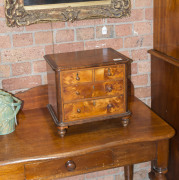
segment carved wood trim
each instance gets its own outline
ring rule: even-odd
[[[10,27],[19,26],[24,26],[28,25],[42,22],[57,21],[61,21],[63,22],[68,21],[72,22],[76,20],[92,19],[99,18],[108,18],[110,17],[115,18],[119,18],[127,16],[129,16],[131,11],[131,0],[111,0],[111,3],[108,5],[94,5],[88,6],[72,7],[70,6],[66,8],[46,9],[29,10],[25,10],[23,0],[5,0],[5,13],[7,21],[7,25]]]

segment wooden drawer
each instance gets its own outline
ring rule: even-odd
[[[95,71],[95,81],[104,81],[116,79],[123,79],[125,75],[125,65],[115,65],[117,66],[112,66],[100,68],[96,68]]]
[[[84,155],[73,157],[66,158],[62,159],[57,159],[36,163],[26,164],[25,167],[25,175],[26,179],[50,179],[68,176],[78,174],[83,172],[83,171],[87,172],[88,170],[97,168],[102,166],[104,167],[113,164],[113,160],[112,151],[108,150],[105,151],[92,153],[91,153]],[[71,170],[68,165],[66,168],[67,162],[72,161],[72,163]]]
[[[114,96],[125,93],[124,92],[124,87],[123,80],[118,81],[102,82],[99,83],[79,84],[71,86],[67,86],[63,88],[63,98],[64,102],[68,102],[73,100],[89,98],[95,97],[106,96]]]
[[[115,97],[109,98],[92,100],[88,101],[76,102],[74,103],[64,104],[64,121],[73,121],[79,119],[93,117],[97,116],[113,114],[120,113],[124,113],[125,111],[124,100],[124,96],[122,95],[118,96],[120,97]]]
[[[87,82],[92,82],[93,78],[93,71],[92,69],[88,69],[88,70],[71,71],[66,71],[62,72],[62,84],[64,85],[68,85]]]

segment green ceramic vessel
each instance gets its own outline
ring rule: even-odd
[[[15,97],[14,97],[10,94],[2,90],[0,90],[0,135],[3,135],[11,133],[15,130],[15,125],[17,125],[17,123],[16,116],[21,106],[21,101]]]

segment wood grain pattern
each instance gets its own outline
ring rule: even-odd
[[[62,83],[64,86],[66,85],[77,84],[77,83],[92,82],[93,80],[93,70],[91,69],[87,69],[89,70],[72,71],[68,71],[62,72]]]
[[[93,117],[111,114],[122,113],[126,112],[125,111],[124,100],[124,96],[120,96],[118,97],[114,97],[110,98],[100,99],[85,101],[77,102],[66,104],[64,104],[64,121],[73,121],[79,119]]]
[[[33,163],[25,165],[25,171],[26,179],[29,179],[46,178],[44,177],[49,178],[49,176],[53,177],[57,176],[58,178],[59,174],[61,177],[68,175],[72,175],[79,174],[79,172],[82,172],[86,170],[92,169],[103,166],[104,167],[114,164],[113,163],[112,151],[108,150],[105,151],[102,151],[93,153],[89,153],[88,156],[84,155],[79,156],[71,157],[60,159],[51,160],[37,163]],[[76,167],[75,169],[70,172],[65,166],[66,162],[70,161],[69,160],[74,162]]]
[[[179,35],[178,31],[179,27],[179,1],[177,0],[155,0],[154,3],[154,49],[160,52],[179,60],[179,47],[178,43],[179,39]]]
[[[50,54],[45,56],[47,63],[48,71],[49,95],[49,103],[48,107],[54,121],[58,128],[59,134],[64,137],[65,130],[64,127],[70,126],[75,124],[84,123],[92,121],[103,120],[109,116],[117,117],[117,112],[119,117],[127,117],[121,121],[124,122],[129,122],[130,113],[127,106],[127,67],[130,59],[116,51],[110,48],[106,48],[102,49],[98,49],[82,51],[64,53]],[[109,104],[108,98],[112,98],[120,95],[124,95],[122,101],[114,100],[113,105]],[[127,126],[129,123],[123,123]],[[51,77],[53,73],[53,79]],[[118,105],[117,103],[123,103]],[[108,107],[111,105],[113,107]],[[97,103],[97,106],[94,104]]]
[[[88,98],[92,98],[108,96],[114,96],[125,93],[124,92],[124,84],[123,80],[119,81],[115,81],[105,82],[94,83],[80,84],[72,86],[67,86],[63,88],[63,94],[62,96],[64,103],[71,101],[78,100],[80,100]]]
[[[125,65],[120,65],[116,66],[112,66],[101,68],[95,68],[95,81],[104,81],[118,79],[123,79],[125,75]]]
[[[103,48],[101,49],[97,49],[81,51],[78,51],[66,53],[61,53],[49,54],[44,56],[45,60],[50,64],[52,69],[55,71],[63,71],[81,69],[94,67],[107,66],[121,64],[125,64],[131,62],[132,62],[132,60],[126,56],[111,48]],[[115,60],[114,62],[114,59],[122,59],[118,61]]]
[[[145,161],[160,159],[164,159],[164,163],[166,166],[166,159],[167,147],[165,141],[174,135],[174,131],[171,127],[139,100],[133,97],[131,97],[129,101],[129,108],[132,112],[130,124],[127,128],[123,128],[118,118],[114,118],[104,121],[94,122],[77,125],[70,127],[67,134],[63,139],[59,138],[56,128],[48,111],[47,108],[41,108],[25,110],[21,110],[18,116],[19,125],[13,133],[6,135],[0,137],[0,178],[5,179],[10,179],[19,180],[27,178],[30,179],[44,179],[48,180],[70,176],[80,174],[122,166],[124,166]],[[68,171],[65,169],[67,161],[72,160],[76,163],[76,168],[72,171]],[[38,95],[45,86],[41,86],[33,89],[35,93],[38,88]],[[30,100],[30,96],[25,102],[26,104]],[[156,153],[162,149],[163,153]],[[27,92],[22,93],[27,95]],[[160,178],[159,180],[164,180]]]
[[[39,108],[46,107],[48,103],[48,86],[46,85],[43,86],[39,86],[35,88],[29,89],[29,90],[24,92],[20,92],[15,95],[17,97],[23,101],[21,109],[26,110],[34,109]],[[24,102],[28,101],[28,103],[24,103]]]
[[[170,142],[170,150],[169,167],[169,171],[167,175],[169,180],[171,180],[175,177],[179,176],[178,168],[179,164],[179,151],[177,147],[179,143],[179,123],[178,119],[179,105],[179,95],[178,97],[179,91],[179,61],[177,67],[176,61],[174,65],[170,60],[170,57],[168,58],[169,60],[167,62],[165,59],[163,60],[162,56],[159,57],[152,54],[152,58],[151,65],[152,69],[151,78],[151,93],[152,101],[151,105],[153,110],[158,114],[171,125],[175,128],[176,132],[177,132],[175,136]]]

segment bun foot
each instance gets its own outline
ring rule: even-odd
[[[122,122],[123,127],[126,127],[129,123],[129,116],[125,117],[123,117],[121,122]]]
[[[64,137],[67,131],[67,128],[69,127],[65,126],[63,127],[58,127],[58,133],[62,139]]]

